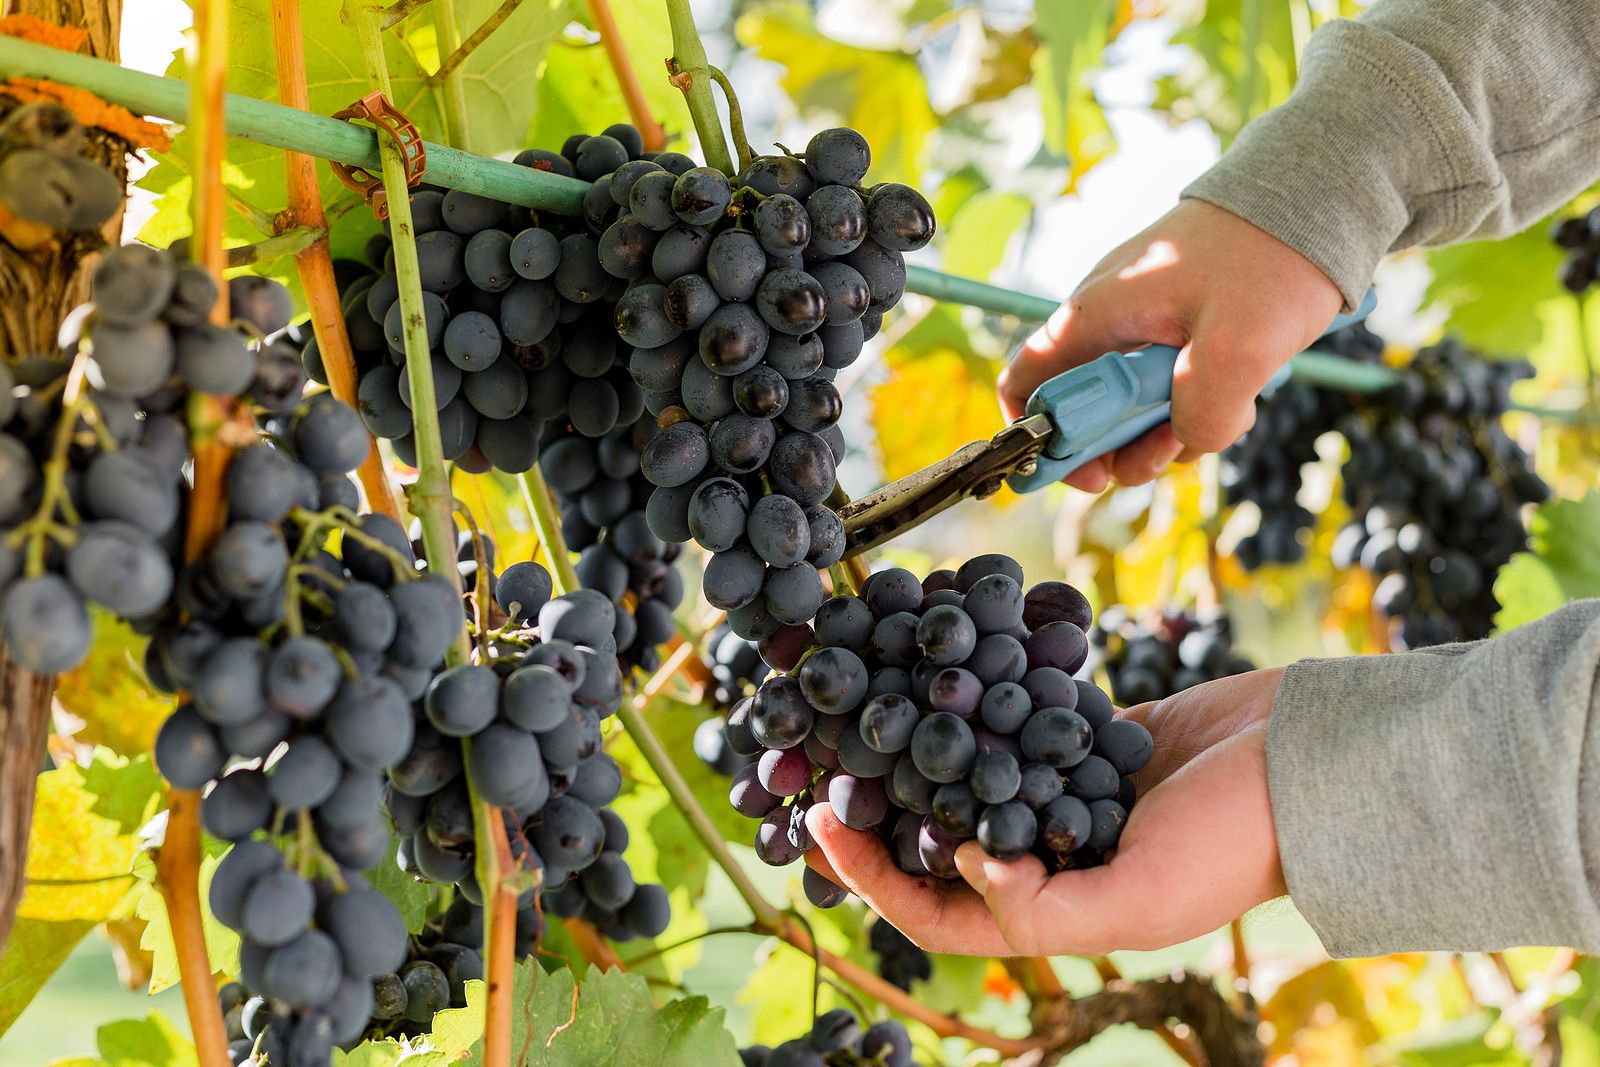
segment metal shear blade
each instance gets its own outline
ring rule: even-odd
[[[1002,429],[990,440],[970,443],[943,460],[850,503],[839,511],[846,530],[846,555],[851,555],[874,548],[964,499],[982,499],[995,493],[1010,475],[1029,472],[1056,429],[1046,414],[1028,416]]]

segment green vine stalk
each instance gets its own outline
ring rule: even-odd
[[[730,156],[711,88],[712,79],[706,54],[695,25],[689,0],[666,0],[672,36],[674,54],[667,64],[673,82],[684,94],[707,165],[711,166],[731,175],[735,173],[734,160]]]

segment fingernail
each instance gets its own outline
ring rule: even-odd
[[[984,855],[979,845],[974,841],[968,841],[958,848],[955,857],[957,867],[963,878],[980,896],[986,893],[988,883],[984,865]]]

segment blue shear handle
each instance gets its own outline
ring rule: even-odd
[[[1128,444],[1170,419],[1173,372],[1179,349],[1165,345],[1154,345],[1129,353],[1112,352],[1052,378],[1036,389],[1027,406],[1028,414],[1048,414],[1056,429],[1032,474],[1013,476],[1008,483],[1018,492],[1030,492],[1060,480],[1088,462]],[[1375,305],[1375,293],[1369,289],[1358,309],[1333,320],[1323,336],[1365,319]],[[1271,391],[1287,379],[1291,371],[1286,364],[1276,372],[1264,391]]]

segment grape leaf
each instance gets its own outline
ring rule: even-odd
[[[149,755],[130,760],[100,750],[87,769],[71,763],[37,776],[34,823],[51,831],[30,836],[27,866],[27,881],[18,916],[49,921],[83,920],[97,923],[118,914],[137,882],[131,870],[139,847],[135,831],[150,817],[164,792]]]
[[[949,220],[941,248],[944,269],[953,274],[976,279],[987,279],[1003,260],[1012,237],[1031,213],[1031,203],[1027,198],[1011,193],[1004,193],[990,190],[977,193],[966,200]]]
[[[1600,546],[1593,533],[1600,525],[1600,491],[1591,491],[1579,500],[1553,500],[1537,509],[1530,524],[1531,551],[1517,554],[1501,571],[1495,585],[1495,595],[1503,606],[1495,618],[1498,630],[1505,631],[1538,619],[1577,598],[1600,596]]]
[[[408,931],[413,934],[419,933],[425,924],[433,898],[433,893],[428,884],[417,880],[410,874],[401,870],[393,859],[399,841],[392,839],[387,858],[365,873],[371,887],[389,899],[405,923]]]
[[[1473,242],[1429,251],[1427,258],[1433,277],[1426,294],[1427,300],[1440,302],[1449,308],[1448,330],[1470,344],[1494,354],[1522,355],[1539,343],[1544,330],[1542,308],[1552,300],[1567,300],[1556,279],[1563,253],[1549,240],[1543,224],[1502,240]]]
[[[73,949],[97,924],[91,920],[45,921],[19,916],[13,925],[0,958],[0,1036],[6,1032],[71,953]]]
[[[603,973],[591,967],[575,989],[573,973],[565,969],[543,974],[531,960],[517,964],[513,995],[512,1055],[514,1062],[538,1063],[545,1067],[739,1067],[740,1060],[719,1008],[712,1008],[704,996],[673,999],[657,1009],[643,977],[613,969]],[[485,984],[475,980],[466,986],[467,1007],[440,1012],[434,1019],[431,1046],[462,1067],[478,1067],[482,1062],[482,1032],[485,1008]]]
[[[1226,149],[1246,121],[1288,98],[1297,77],[1295,30],[1296,5],[1263,3],[1253,0],[1183,0],[1165,12],[1178,18],[1181,27],[1172,35],[1172,44],[1188,48],[1188,61],[1172,75],[1158,80],[1155,107],[1168,111],[1177,122],[1200,117],[1212,127]]]
[[[1114,0],[1080,0],[1076,3],[1037,3],[1033,31],[1040,44],[1030,60],[1044,118],[1045,149],[1070,161],[1069,193],[1074,183],[1115,149],[1115,139],[1090,87],[1089,71],[1100,65],[1100,58],[1111,37],[1119,4]]]
[[[197,1067],[198,1060],[194,1046],[173,1024],[160,1014],[153,1013],[141,1019],[121,1020],[103,1025],[96,1032],[97,1057],[75,1057],[54,1062],[51,1067]]]
[[[533,0],[520,6],[461,66],[471,149],[481,154],[500,155],[519,149],[533,113],[545,50],[570,17],[571,0]],[[307,0],[302,5],[302,25],[316,30],[303,34],[309,109],[327,116],[367,94],[369,87],[355,30],[341,19],[341,0]],[[445,140],[441,90],[429,84],[421,60],[424,49],[412,47],[407,35],[432,37],[431,14],[422,14],[383,37],[394,102],[430,142]],[[230,5],[228,91],[260,99],[278,99],[269,0],[238,0]],[[288,193],[283,151],[233,138],[228,143],[223,180],[229,192],[268,218],[287,207]],[[138,184],[158,196],[155,214],[141,231],[139,239],[161,246],[189,233],[190,178],[178,161],[191,158],[187,134],[178,136],[171,151]],[[379,225],[363,207],[344,216],[330,234],[334,257],[361,258],[362,246]],[[236,210],[228,212],[224,241],[231,246],[262,240],[261,229]],[[499,6],[498,0],[460,0],[457,6],[464,38]],[[285,257],[252,266],[251,272],[278,278],[298,293],[293,261]],[[350,195],[326,165],[318,162],[319,185],[325,205]],[[171,77],[188,78],[188,61],[180,52],[166,72]]]
[[[147,639],[102,609],[91,608],[95,637],[88,657],[81,665],[59,677],[55,698],[64,710],[83,720],[83,726],[74,733],[75,740],[104,747],[129,757],[151,750],[157,732],[173,705],[172,698],[151,688],[141,667]]]
[[[761,57],[784,67],[781,85],[802,111],[824,113],[859,131],[872,147],[873,163],[869,181],[893,180],[916,185],[921,174],[923,149],[939,123],[929,99],[927,83],[914,55],[905,52],[864,48],[843,44],[824,35],[817,29],[809,6],[787,1],[759,7],[737,19],[736,34],[739,42],[756,50]]]
[[[153,994],[178,984],[179,974],[175,949],[165,903],[153,881],[147,881],[137,903],[136,915],[148,923],[140,940],[140,947],[152,953],[151,976],[149,992]],[[199,889],[207,954],[214,973],[229,974],[236,972],[239,947],[239,935],[216,920],[209,907],[209,886],[220,859],[220,853],[202,856],[199,874]],[[207,839],[209,850],[221,850],[217,842]]]

